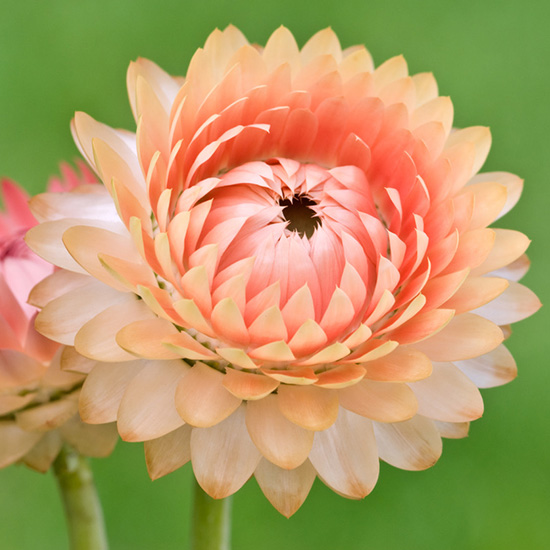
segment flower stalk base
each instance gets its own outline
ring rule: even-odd
[[[194,491],[191,534],[191,550],[230,550],[231,546],[230,542],[231,524],[231,497],[218,500],[212,498],[205,493],[194,478]]]
[[[105,529],[102,510],[93,479],[93,475],[88,460],[73,449],[65,445],[53,464],[53,469],[62,498],[65,512],[71,550],[107,550],[108,546]]]

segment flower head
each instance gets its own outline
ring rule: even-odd
[[[103,456],[110,453],[117,439],[117,434],[112,425],[96,427],[83,424],[78,417],[78,398],[84,375],[61,371],[60,364],[64,348],[38,333],[33,326],[38,309],[26,302],[30,291],[40,280],[53,289],[51,282],[55,278],[62,284],[63,275],[53,274],[55,267],[32,252],[23,240],[26,231],[37,223],[28,206],[28,195],[12,181],[3,180],[1,194],[6,212],[0,212],[0,446],[0,468],[19,460],[40,471],[47,471],[64,441],[73,445],[83,453],[94,456]],[[93,176],[84,165],[80,176],[66,165],[62,165],[63,179],[52,179],[48,187],[50,191],[68,191],[87,182],[93,181]]]
[[[173,78],[149,60],[140,59],[128,68],[128,91],[137,126],[136,134],[110,128],[79,112],[72,127],[78,146],[106,186],[89,195],[42,196],[34,199],[34,213],[45,223],[29,232],[28,243],[42,256],[80,277],[89,273],[87,283],[46,305],[36,324],[47,337],[74,346],[83,357],[113,363],[94,366],[84,385],[79,405],[83,420],[93,423],[116,421],[123,440],[143,442],[151,477],[162,476],[190,460],[200,485],[216,499],[234,493],[253,473],[274,507],[289,516],[302,504],[316,475],[338,493],[357,499],[369,493],[376,483],[380,458],[400,468],[415,470],[431,467],[441,454],[441,437],[462,437],[484,408],[478,388],[501,384],[515,377],[515,363],[504,345],[501,327],[531,314],[540,306],[534,294],[515,281],[527,270],[527,238],[518,232],[486,228],[517,202],[523,182],[508,173],[478,174],[490,147],[490,130],[480,127],[452,130],[452,101],[439,95],[432,74],[408,75],[405,59],[397,56],[375,69],[368,51],[361,45],[343,50],[331,29],[319,32],[300,50],[286,28],[275,30],[264,49],[251,45],[235,27],[213,33],[193,57],[185,78]],[[57,321],[62,314],[72,320],[61,328]]]

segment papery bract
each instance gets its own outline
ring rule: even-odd
[[[376,484],[380,458],[400,468],[418,470],[432,466],[441,454],[441,437],[463,437],[484,408],[478,389],[511,381],[517,371],[500,327],[524,318],[540,307],[537,298],[516,280],[527,271],[527,238],[518,232],[486,227],[515,205],[523,182],[509,173],[478,174],[490,148],[488,128],[452,129],[453,109],[450,99],[439,96],[432,74],[409,76],[404,58],[396,57],[374,69],[370,55],[362,45],[343,50],[331,29],[318,32],[300,51],[288,29],[278,28],[263,49],[250,44],[235,27],[213,33],[193,57],[185,78],[173,78],[149,60],[140,59],[128,68],[128,91],[137,126],[136,134],[110,128],[79,112],[72,123],[76,143],[106,185],[102,193],[36,197],[33,212],[44,223],[30,232],[26,240],[40,255],[88,282],[47,304],[36,324],[46,336],[70,345],[91,360],[113,363],[94,366],[84,384],[79,407],[84,421],[97,424],[116,420],[123,440],[144,442],[149,473],[155,479],[191,460],[199,484],[215,499],[230,495],[253,474],[269,500],[285,515],[291,515],[304,501],[316,475],[335,491],[351,498],[365,497]],[[72,321],[59,327],[61,315]]]
[[[60,365],[64,348],[35,331],[34,323],[38,308],[27,303],[30,291],[36,284],[52,275],[54,266],[40,258],[28,248],[23,239],[26,231],[37,223],[28,206],[28,195],[12,181],[3,180],[1,194],[6,212],[0,212],[0,468],[20,460],[36,470],[47,471],[64,442],[68,442],[84,454],[92,456],[104,456],[110,453],[118,437],[113,425],[91,426],[81,422],[78,413],[78,399],[84,375],[61,371]],[[52,178],[48,186],[49,191],[65,192],[96,180],[86,167],[82,166],[81,176],[66,165],[62,165],[63,179]],[[56,291],[63,293],[65,289],[62,284]]]

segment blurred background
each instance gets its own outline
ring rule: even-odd
[[[550,183],[549,35],[550,5],[546,1],[486,0],[444,1],[366,0],[254,2],[250,0],[92,0],[51,0],[40,2],[0,0],[0,173],[15,180],[34,193],[44,190],[49,175],[57,173],[59,161],[77,157],[68,126],[74,110],[82,110],[113,127],[134,128],[125,88],[127,63],[139,56],[148,57],[172,74],[184,75],[190,57],[214,28],[234,23],[254,42],[264,44],[272,31],[283,23],[291,29],[301,45],[320,28],[332,25],[344,47],[364,42],[378,64],[397,54],[405,54],[411,73],[434,71],[442,95],[450,95],[455,106],[455,126],[488,125],[493,131],[493,146],[484,170],[503,170],[519,174],[527,181],[521,203],[498,224],[522,231],[534,241],[529,251],[533,267],[523,281],[537,292],[542,301],[548,303]],[[504,387],[482,391],[487,408],[483,418],[473,423],[467,440],[445,441],[442,459],[430,470],[418,473],[404,472],[383,464],[379,482],[371,495],[361,502],[342,499],[317,481],[303,507],[289,521],[276,513],[252,479],[234,498],[233,549],[371,549],[546,549],[550,536],[549,307],[516,326],[509,344],[519,366],[519,379]],[[188,466],[154,483],[147,477],[141,444],[119,444],[111,459],[92,462],[113,550],[165,550],[187,548],[191,471]],[[0,550],[59,550],[67,547],[64,521],[54,479],[15,465],[0,472]]]

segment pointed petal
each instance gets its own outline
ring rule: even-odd
[[[190,443],[192,427],[186,424],[179,428],[159,438],[147,441],[144,444],[145,457],[149,476],[154,480],[170,473],[187,463],[191,458],[191,450]]]
[[[287,518],[291,516],[298,510],[305,500],[312,486],[316,476],[315,470],[308,460],[297,468],[290,470],[282,469],[265,459],[262,459],[255,470],[254,475],[263,493],[273,506],[282,514]]]
[[[245,407],[241,406],[227,418],[218,424],[208,428],[193,428],[191,436],[191,455],[194,474],[198,482],[205,492],[213,498],[224,498],[236,492],[251,477],[262,456],[251,440],[245,425]]]
[[[293,469],[301,465],[307,458],[312,446],[314,432],[304,429],[286,419],[281,413],[278,405],[277,396],[270,395],[261,400],[248,402],[246,409],[246,423],[250,437],[263,456],[271,462],[284,469]]]
[[[178,413],[185,422],[193,426],[204,428],[216,425],[236,411],[241,403],[241,399],[234,396],[224,387],[223,383],[225,376],[219,371],[200,362],[196,362],[179,384],[176,391],[175,402]]]
[[[313,447],[310,454],[310,459],[314,467],[323,481],[334,490],[350,498],[363,498],[372,491],[378,478],[379,464],[376,442],[371,421],[351,412],[341,409],[335,424],[325,431],[316,433]]]

